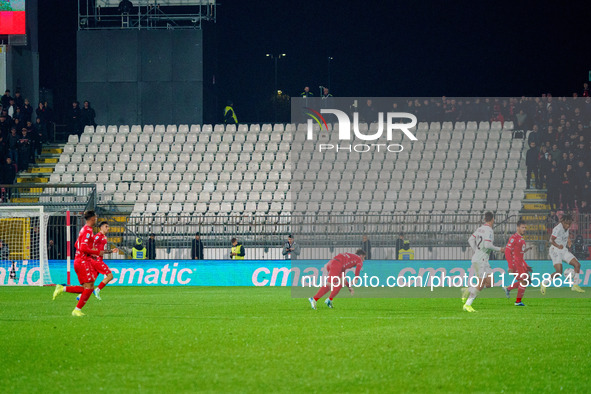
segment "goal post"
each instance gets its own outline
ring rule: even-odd
[[[51,285],[52,281],[48,264],[47,235],[48,222],[50,214],[44,211],[43,206],[0,206],[0,285]]]

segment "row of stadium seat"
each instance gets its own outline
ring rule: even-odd
[[[132,214],[134,216],[157,213],[195,215],[202,214],[224,216],[231,214],[253,214],[270,215],[281,214],[288,215],[296,212],[300,214],[360,214],[427,213],[435,214],[456,212],[460,209],[464,211],[480,211],[484,210],[503,211],[519,211],[522,202],[514,201],[475,200],[469,201],[432,201],[428,200],[418,201],[373,201],[343,202],[339,201],[331,202],[326,201],[318,202],[298,202],[294,204],[288,201],[284,202],[273,201],[269,202],[262,201],[232,202],[197,202],[174,203],[162,202],[140,202],[136,200]],[[126,200],[133,201],[133,194],[127,194],[122,202]]]
[[[307,124],[274,124],[276,125],[266,124],[261,125],[257,124],[224,125],[220,124],[215,125],[207,124],[202,125],[166,125],[146,125],[142,127],[138,125],[129,126],[127,125],[116,126],[112,125],[107,126],[101,125],[96,127],[90,126],[86,126],[84,130],[84,134],[111,134],[138,133],[142,132],[146,134],[159,133],[217,133],[226,131],[231,132],[268,132],[275,131],[279,132],[290,131],[306,131]],[[481,131],[485,132],[492,131],[509,131],[513,130],[514,126],[513,122],[508,121],[503,124],[500,122],[471,122],[433,122],[429,123],[425,122],[419,122],[417,126],[417,131],[431,131],[435,132],[444,131]],[[359,130],[365,130],[378,128],[376,123],[369,124],[361,122],[359,125]],[[328,128],[332,131],[332,124],[328,123]]]
[[[361,172],[321,172],[315,173],[309,172],[305,174],[298,172],[294,174],[287,170],[277,171],[266,172],[262,171],[257,172],[249,171],[220,172],[198,173],[186,172],[156,173],[152,172],[146,173],[119,172],[105,173],[81,172],[75,173],[51,174],[50,183],[94,183],[105,184],[109,182],[149,182],[153,183],[162,182],[180,183],[185,182],[224,182],[239,181],[245,183],[258,181],[267,182],[292,181],[297,189],[299,183],[304,184],[309,183],[319,188],[322,183],[334,182],[339,189],[352,183],[375,182],[386,184],[390,189],[398,187],[423,190],[427,188],[433,189],[442,188],[445,182],[451,182],[470,189],[477,181],[481,184],[493,184],[510,181],[519,185],[524,184],[525,180],[519,177],[519,172],[512,170],[484,170],[480,171],[470,170],[466,173],[463,169],[455,171],[445,170],[440,173],[435,171],[419,171],[408,176],[400,172],[377,171]]]
[[[241,162],[247,163],[254,162],[284,162],[289,161],[310,163],[314,162],[326,164],[333,162],[335,166],[343,163],[372,162],[388,163],[395,162],[375,153],[371,156],[374,160],[360,159],[358,155],[351,154],[337,160],[333,152],[304,152],[296,153],[267,151],[263,153],[243,153],[239,154],[233,153],[204,153],[167,153],[99,153],[95,154],[89,153],[84,154],[76,153],[69,154],[65,153],[60,156],[58,164],[79,163],[92,163],[143,162],[150,163],[154,162],[185,163],[217,162],[222,163],[228,162],[232,163]],[[443,165],[444,161],[454,162],[481,161],[507,161],[509,158],[513,165],[520,160],[523,155],[523,150],[513,149],[509,151],[503,150],[475,151],[450,149],[450,150],[433,152],[427,151],[406,153],[402,152],[394,156],[396,163],[417,162],[415,163],[431,162],[435,165]]]
[[[363,172],[395,172],[416,171],[416,178],[451,179],[455,177],[464,177],[467,171],[481,171],[481,175],[508,170],[517,170],[519,166],[519,160],[493,159],[455,160],[435,161],[431,158],[415,159],[408,161],[385,161],[361,162],[299,161],[295,164],[291,161],[275,160],[265,157],[263,162],[253,161],[230,161],[222,162],[218,161],[188,162],[159,162],[146,160],[116,161],[97,161],[89,163],[82,162],[60,163],[56,164],[55,174],[100,173],[168,173],[179,172],[198,173],[247,172],[264,172],[290,170],[297,172],[313,171],[326,173]]]

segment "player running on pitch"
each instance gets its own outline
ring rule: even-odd
[[[518,275],[515,278],[512,274],[509,278],[514,278],[513,283],[504,289],[508,299],[510,296],[510,291],[518,287],[518,291],[515,303],[516,306],[525,306],[522,301],[523,296],[528,283],[529,283],[529,273],[532,272],[532,268],[524,261],[524,254],[531,248],[526,248],[526,243],[523,237],[526,231],[526,222],[520,219],[517,223],[517,229],[515,234],[511,236],[505,248],[505,256],[508,263],[508,272]]]
[[[491,251],[504,251],[504,247],[502,248],[498,247],[493,244],[494,240],[494,233],[492,227],[494,223],[494,216],[492,212],[486,212],[484,218],[485,224],[478,228],[470,237],[468,241],[471,247],[475,252],[472,258],[472,267],[475,274],[479,279],[477,287],[470,287],[462,289],[462,300],[464,303],[463,310],[469,312],[476,312],[472,306],[474,300],[483,288],[492,286],[491,278],[492,270],[489,263],[489,256]]]
[[[562,216],[559,224],[554,227],[549,241],[551,245],[549,249],[549,253],[556,272],[552,274],[552,279],[557,276],[562,274],[562,261],[573,266],[575,272],[573,280],[573,285],[571,290],[577,292],[582,293],[586,292],[579,285],[581,280],[580,275],[581,264],[573,254],[567,249],[573,245],[568,232],[573,220],[571,215],[566,214]],[[544,282],[543,280],[540,289],[542,294],[546,294],[546,286],[544,286]]]
[[[94,288],[94,282],[97,276],[96,272],[93,267],[91,261],[92,256],[102,256],[105,252],[92,249],[93,243],[93,227],[96,223],[97,217],[94,211],[85,211],[84,216],[87,224],[81,229],[77,240],[75,244],[76,250],[74,265],[75,271],[82,286],[69,286],[65,287],[60,285],[56,286],[53,296],[54,301],[58,295],[64,292],[77,293],[82,293],[76,307],[72,312],[72,316],[82,316],[86,315],[81,310],[84,306],[93,292]]]
[[[326,269],[328,273],[328,281],[326,286],[321,287],[313,298],[308,298],[312,308],[316,309],[317,301],[328,292],[332,285],[332,290],[325,302],[329,308],[333,308],[332,300],[336,297],[344,284],[348,287],[352,295],[353,291],[348,280],[343,283],[341,283],[343,276],[347,270],[356,267],[355,276],[359,276],[367,253],[361,249],[358,249],[355,254],[351,253],[343,253],[339,254],[329,261],[326,266]],[[335,282],[333,285],[333,278],[339,278],[334,280]]]
[[[99,283],[98,287],[94,289],[94,294],[98,300],[101,300],[100,292],[113,278],[112,272],[104,261],[102,256],[98,256],[91,258],[90,262],[96,272],[105,275],[104,279]],[[108,240],[106,236],[109,230],[109,225],[107,221],[102,221],[99,225],[99,232],[94,236],[93,249],[100,251],[104,251],[105,254],[110,253],[115,253],[119,250],[116,248],[109,250],[105,250]]]

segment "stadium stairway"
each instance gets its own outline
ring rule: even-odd
[[[55,166],[59,160],[59,156],[63,151],[64,144],[47,144],[42,148],[42,152],[40,156],[36,158],[36,162],[30,165],[26,171],[21,171],[17,173],[16,180],[16,184],[30,184],[39,183],[43,184],[49,182],[50,176],[54,171]],[[12,199],[12,203],[39,203],[39,198],[38,196],[42,189],[33,187],[29,189],[21,189],[19,192],[20,197],[16,197]]]
[[[99,218],[97,224],[104,220],[108,221],[110,223],[108,236],[109,242],[120,247],[123,243],[124,236],[126,232],[126,226],[129,220],[129,215],[105,216],[99,214]],[[124,251],[120,249],[118,254],[122,259],[126,255]],[[130,233],[128,233],[126,238],[130,238]],[[111,247],[110,245],[107,247]]]
[[[63,151],[64,144],[47,144],[42,148],[42,152],[40,156],[36,158],[36,162],[30,165],[27,171],[22,171],[17,174],[17,183],[48,183],[51,175],[54,171],[55,167],[59,160],[60,155]]]
[[[525,193],[521,214],[522,214],[522,219],[528,223],[528,230],[525,237],[526,241],[541,241],[547,239],[546,220],[550,208],[547,202],[547,193],[545,189],[528,189]]]

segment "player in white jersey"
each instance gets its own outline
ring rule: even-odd
[[[582,293],[586,291],[579,286],[580,282],[580,273],[581,265],[577,258],[567,249],[572,246],[572,242],[570,238],[569,229],[572,223],[572,219],[571,215],[566,214],[562,216],[559,224],[554,227],[549,241],[551,245],[549,249],[549,254],[556,271],[552,276],[552,278],[562,274],[562,263],[564,262],[573,266],[575,273],[573,280],[573,285],[571,289],[573,291]],[[546,287],[543,281],[540,289],[542,294],[546,294]]]
[[[483,288],[492,286],[491,277],[492,269],[489,263],[489,256],[492,251],[500,252],[504,250],[504,247],[498,247],[493,244],[494,240],[494,233],[492,227],[494,223],[494,216],[492,212],[486,212],[484,217],[485,224],[478,228],[470,237],[468,241],[474,252],[472,259],[472,267],[476,276],[479,278],[477,287],[470,287],[462,289],[462,300],[464,303],[463,310],[469,312],[476,312],[471,305],[480,292]]]

